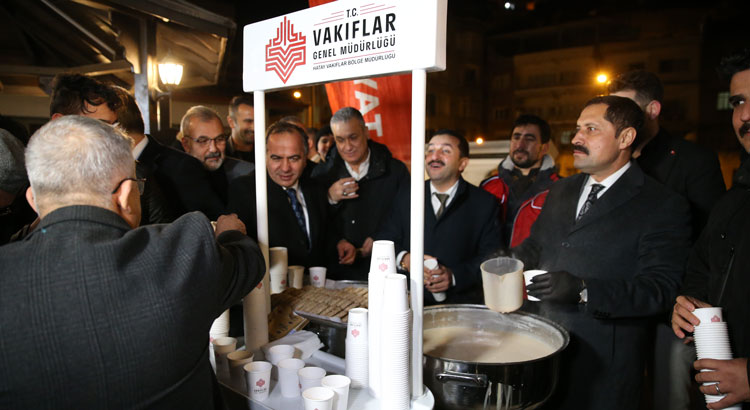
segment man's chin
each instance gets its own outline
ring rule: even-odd
[[[207,170],[211,171],[215,171],[219,168],[220,168],[223,163],[223,159],[218,159],[220,160],[208,160],[204,161],[204,166]]]

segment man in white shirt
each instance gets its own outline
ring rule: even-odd
[[[394,240],[398,264],[402,272],[419,269],[424,271],[425,304],[444,303],[468,303],[483,304],[483,299],[480,264],[501,248],[501,231],[498,217],[499,207],[497,201],[493,195],[466,182],[460,175],[469,162],[469,145],[465,138],[456,132],[449,130],[440,130],[428,142],[425,159],[425,166],[430,179],[425,182],[425,194],[424,243],[425,260],[436,259],[438,263],[434,268],[423,267],[423,263],[410,260],[410,191],[408,183],[399,190],[393,211],[377,239]],[[445,297],[437,295],[444,292]]]
[[[686,201],[643,173],[637,164],[630,161],[633,142],[643,123],[643,114],[637,104],[625,97],[607,96],[594,98],[586,104],[577,122],[577,132],[573,140],[574,165],[583,172],[556,182],[551,188],[546,203],[527,240],[512,251],[524,262],[525,269],[542,269],[550,272],[535,277],[528,288],[529,294],[540,299],[538,303],[528,302],[524,308],[558,322],[570,332],[570,343],[563,354],[561,382],[550,402],[557,409],[636,409],[643,375],[644,360],[650,346],[648,317],[667,312],[679,286],[689,248],[690,228],[689,208]]]

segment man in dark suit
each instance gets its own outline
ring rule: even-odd
[[[570,332],[571,342],[563,354],[563,368],[556,394],[548,403],[554,409],[636,409],[642,383],[644,358],[650,348],[647,317],[668,311],[680,283],[689,246],[690,228],[689,209],[685,200],[644,174],[636,163],[630,161],[632,144],[643,122],[643,113],[633,101],[623,97],[608,96],[591,99],[580,114],[574,139],[574,163],[583,173],[556,182],[551,188],[546,203],[527,240],[513,251],[524,263],[526,269],[544,269],[550,272],[535,277],[528,287],[529,294],[542,300],[538,303],[528,302],[525,307],[559,323]]]
[[[192,106],[181,119],[180,134],[180,141],[184,151],[201,162],[206,171],[214,194],[219,197],[225,207],[228,202],[228,189],[229,183],[238,177],[250,174],[254,169],[254,164],[226,156],[226,144],[229,137],[225,134],[222,120],[215,111],[205,106]]]
[[[325,250],[328,246],[328,234],[333,235],[333,230],[329,230],[325,224],[327,217],[327,202],[325,189],[309,178],[304,171],[307,161],[307,154],[304,130],[293,124],[278,121],[267,129],[266,159],[267,169],[267,194],[269,229],[269,246],[285,246],[288,250],[289,265],[320,266],[325,263]],[[254,236],[256,224],[256,201],[255,174],[236,178],[229,187],[230,204],[229,209],[236,212]]]
[[[31,186],[26,197],[42,218],[38,228],[23,240],[0,247],[0,321],[3,330],[0,339],[0,408],[28,409],[45,408],[220,408],[220,395],[208,358],[208,333],[213,320],[227,307],[247,294],[260,280],[266,268],[256,243],[243,234],[244,226],[234,215],[218,218],[215,234],[207,218],[198,212],[186,215],[171,224],[138,227],[140,216],[139,191],[129,139],[105,123],[80,116],[66,116],[44,125],[31,139],[27,152],[27,168]]]
[[[335,112],[330,121],[336,146],[329,152],[330,159],[316,166],[312,175],[328,189],[328,200],[333,208],[331,221],[334,229],[341,233],[343,239],[339,240],[336,245],[336,252],[331,254],[328,259],[328,277],[334,279],[367,280],[374,237],[385,221],[391,211],[396,193],[402,185],[408,184],[409,176],[406,166],[400,161],[394,158],[386,146],[369,139],[369,133],[362,114],[352,107],[345,107]]]
[[[661,81],[655,74],[640,69],[622,74],[609,84],[609,94],[629,98],[638,104],[644,113],[644,128],[634,145],[633,158],[645,173],[686,199],[691,206],[692,238],[696,239],[705,225],[712,207],[726,190],[717,155],[709,149],[672,135],[659,124],[659,119],[664,91]],[[648,359],[649,376],[653,378],[653,387],[647,384],[646,391],[652,390],[646,397],[651,397],[654,409],[667,408],[687,408],[692,400],[695,407],[704,407],[704,398],[696,394],[691,396],[691,391],[698,391],[691,385],[690,368],[695,356],[694,347],[685,345],[674,334],[663,316],[654,317],[655,342],[652,357]]]
[[[402,186],[396,198],[393,211],[378,238],[394,241],[398,264],[401,270],[407,272],[411,269],[419,269],[424,271],[425,304],[446,303],[483,303],[481,272],[479,266],[494,252],[500,250],[502,233],[498,219],[499,209],[496,198],[489,193],[466,182],[460,175],[469,162],[469,144],[463,136],[451,130],[440,130],[431,138],[427,147],[425,161],[426,169],[430,179],[425,182],[424,245],[425,259],[438,259],[438,268],[429,269],[420,261],[411,261],[408,251],[410,247],[410,191],[408,183]],[[447,299],[436,301],[434,294],[444,292]]]

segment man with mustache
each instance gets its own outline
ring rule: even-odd
[[[254,164],[225,156],[225,151],[228,138],[224,131],[224,127],[218,114],[213,110],[204,106],[192,106],[181,119],[180,133],[181,137],[180,141],[184,151],[200,161],[209,175],[210,182],[213,189],[225,206],[228,202],[228,186],[231,181],[240,176],[250,174],[254,168]]]
[[[543,206],[548,191],[553,182],[560,178],[556,171],[553,158],[548,153],[551,130],[548,123],[537,116],[525,114],[518,117],[514,123],[510,141],[510,154],[498,165],[498,174],[483,181],[480,186],[497,197],[499,201],[503,225],[504,247],[518,246],[529,234],[531,228]]]
[[[492,195],[466,182],[461,176],[469,161],[469,144],[463,136],[452,130],[439,130],[429,141],[425,155],[426,170],[430,178],[425,184],[424,233],[424,260],[437,259],[439,265],[431,269],[423,265],[422,261],[411,261],[409,252],[410,246],[410,184],[404,184],[397,195],[393,211],[378,238],[394,241],[398,264],[404,273],[414,269],[423,270],[425,291],[424,304],[429,305],[438,303],[460,303],[483,304],[483,297],[480,264],[499,248],[501,241],[497,202]]]
[[[524,262],[525,269],[542,269],[549,272],[535,277],[526,290],[541,301],[527,303],[524,308],[551,319],[565,327],[570,332],[570,343],[563,353],[560,384],[548,404],[554,409],[636,409],[642,383],[645,355],[650,351],[649,316],[667,313],[681,281],[689,248],[690,227],[689,209],[685,200],[646,175],[635,162],[631,161],[632,145],[643,124],[643,113],[636,103],[624,97],[607,96],[593,98],[586,104],[577,121],[577,131],[573,140],[574,164],[582,173],[558,181],[551,187],[545,204],[529,236],[513,253]]]
[[[743,409],[750,409],[750,360],[750,305],[747,301],[750,290],[750,278],[747,271],[750,265],[750,162],[746,158],[735,174],[732,188],[716,203],[712,210],[705,228],[693,248],[688,264],[682,288],[674,306],[672,316],[672,329],[679,338],[685,338],[700,322],[692,312],[697,308],[714,306],[723,308],[723,316],[727,324],[730,344],[735,360],[699,360],[694,363],[695,369],[700,371],[694,378],[699,383],[708,383],[699,387],[702,394],[727,395],[718,402],[708,404],[708,409],[718,409],[741,403]],[[720,70],[729,81],[730,94],[729,101],[733,108],[732,123],[737,137],[744,150],[750,154],[750,48],[723,59]]]
[[[239,95],[232,98],[229,105],[227,120],[231,130],[231,134],[226,145],[226,156],[249,162],[254,163],[254,109],[252,96],[248,95]]]

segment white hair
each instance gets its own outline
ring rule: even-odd
[[[27,172],[36,204],[41,210],[45,208],[81,204],[96,205],[109,208],[111,202],[111,193],[121,179],[134,176],[134,161],[131,150],[132,140],[114,127],[95,119],[74,115],[69,115],[50,121],[33,134],[27,147],[25,156]]]
[[[206,106],[198,105],[190,108],[181,119],[179,135],[176,139],[180,140],[186,136],[188,137],[192,137],[192,130],[190,126],[190,122],[192,118],[197,118],[201,122],[209,122],[216,119],[223,125],[221,119],[216,111]]]

